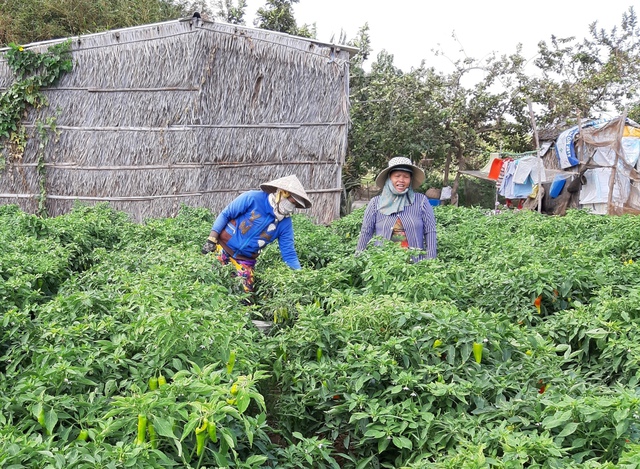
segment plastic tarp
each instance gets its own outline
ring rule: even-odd
[[[580,192],[579,203],[583,205],[593,204],[608,203],[609,191],[609,182],[611,175],[612,168],[595,168],[587,170],[584,174],[586,182],[582,187]],[[627,175],[622,174],[619,170],[616,174],[612,196],[612,204],[619,206],[623,205],[629,197],[630,189],[630,181]]]
[[[574,126],[560,133],[556,141],[556,154],[561,168],[564,169],[574,166],[580,163],[580,162],[576,153],[574,142],[575,137],[581,129],[579,126]],[[599,128],[607,124],[611,120],[607,119],[590,120],[582,126],[583,130],[589,127],[594,127]]]

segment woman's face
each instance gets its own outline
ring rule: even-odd
[[[411,183],[411,174],[408,172],[400,170],[396,170],[391,172],[389,178],[394,188],[399,192],[403,192],[409,188]]]

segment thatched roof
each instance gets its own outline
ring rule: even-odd
[[[131,213],[135,220],[174,215],[181,204],[208,207],[217,212],[243,191],[257,188],[262,182],[295,173],[313,200],[312,215],[322,223],[338,218],[341,187],[341,169],[346,152],[349,117],[348,86],[348,59],[356,50],[274,32],[190,18],[72,38],[73,71],[62,78],[56,87],[45,91],[50,105],[30,113],[24,124],[33,132],[36,122],[57,113],[58,140],[51,139],[45,148],[46,187],[48,214],[55,215],[68,211],[75,200],[90,202],[109,200],[115,208]],[[0,175],[0,203],[19,203],[26,211],[36,212],[40,178],[37,171],[38,138],[30,138],[23,160],[9,164]],[[5,61],[0,59],[0,89],[8,87],[14,78]],[[54,41],[24,46],[41,52]]]

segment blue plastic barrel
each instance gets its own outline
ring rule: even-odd
[[[561,192],[565,184],[566,180],[566,178],[562,176],[558,175],[553,180],[551,185],[549,194],[551,198],[555,198],[560,195]]]

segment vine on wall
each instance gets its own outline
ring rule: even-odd
[[[37,108],[48,104],[46,98],[40,89],[44,87],[54,85],[64,73],[71,71],[72,67],[71,50],[71,40],[50,46],[46,52],[40,53],[25,49],[21,46],[11,43],[5,55],[9,66],[16,76],[16,80],[5,90],[0,95],[0,143],[3,148],[4,157],[8,156],[14,160],[21,159],[26,146],[27,134],[22,122],[30,107]],[[5,161],[0,161],[0,167],[4,166]]]
[[[62,75],[72,70],[71,47],[71,40],[50,46],[44,54],[26,50],[21,46],[11,43],[5,55],[9,66],[16,76],[16,80],[0,95],[0,171],[5,168],[8,156],[9,161],[20,160],[24,154],[28,136],[22,121],[26,116],[30,107],[37,108],[48,104],[46,97],[40,90],[44,87],[55,85]],[[45,118],[45,123],[39,121],[35,122],[36,133],[40,140],[37,156],[37,167],[39,179],[38,214],[46,217],[46,178],[44,149],[49,139],[48,129],[57,136],[55,124],[56,116]]]

